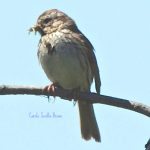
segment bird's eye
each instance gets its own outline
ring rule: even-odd
[[[46,24],[51,21],[51,18],[46,18],[46,19],[42,21]]]

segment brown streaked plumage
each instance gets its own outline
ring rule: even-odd
[[[54,83],[60,86],[65,89],[78,89],[81,91],[90,91],[90,87],[94,78],[95,82],[95,85],[97,93],[100,94],[100,88],[101,84],[98,66],[94,52],[94,48],[90,42],[81,32],[78,28],[73,20],[68,16],[64,13],[56,9],[51,9],[53,10],[48,10],[41,14],[38,19],[36,25],[29,30],[32,31],[37,31],[41,34],[41,38],[39,43],[38,56],[39,60],[44,71],[49,79]],[[99,130],[95,116],[93,106],[94,105],[79,101],[78,103],[79,107],[81,130],[82,137],[86,140],[93,138],[98,142],[102,141],[101,140]]]

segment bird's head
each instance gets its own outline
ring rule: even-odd
[[[29,32],[34,32],[32,31],[36,32],[38,31],[41,35],[42,36],[46,34],[48,34],[54,32],[58,30],[67,29],[73,30],[77,30],[77,28],[75,22],[68,16],[64,13],[56,9],[50,9],[52,10],[48,10],[43,13],[38,17],[36,25],[35,25],[29,29]]]

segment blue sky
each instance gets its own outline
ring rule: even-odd
[[[32,0],[30,1],[23,1],[15,0],[11,1],[5,0],[0,4],[0,16],[1,20],[0,29],[1,34],[0,39],[1,43],[0,54],[0,84],[45,86],[50,83],[40,66],[37,57],[37,47],[40,36],[29,35],[27,31],[29,27],[35,24],[37,17],[44,11],[48,9],[56,8],[65,12],[75,20],[80,29],[89,39],[95,48],[97,60],[99,65],[102,83],[102,88],[101,93],[106,95],[128,99],[150,105],[150,68],[149,70],[150,60],[150,4],[149,0],[126,0],[121,1],[117,0],[108,0],[104,1],[100,0],[84,1],[77,0],[75,1],[67,0],[55,1],[57,0],[41,1]],[[102,138],[102,143],[97,143],[93,140],[87,142],[81,139],[77,106],[74,107],[72,102],[63,101],[58,98],[52,99],[49,103],[46,98],[41,96],[31,96],[22,95],[18,96],[0,96],[0,149],[5,150],[13,149],[20,150],[62,149],[70,150],[85,149],[89,150],[92,149],[117,150],[121,148],[123,150],[142,150],[150,135],[150,119],[143,115],[127,110],[99,104],[95,104],[95,111]],[[46,118],[41,118],[41,113],[45,114],[49,113],[52,117]],[[31,118],[35,114],[40,116],[36,118]],[[94,87],[92,84],[92,91],[94,91]],[[53,113],[58,116],[53,117]]]

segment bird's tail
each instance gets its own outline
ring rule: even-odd
[[[89,104],[85,102],[78,101],[79,110],[80,118],[81,131],[82,137],[86,140],[92,139],[90,138],[92,137],[96,140],[94,141],[100,142],[101,140],[99,129],[97,123],[95,116],[94,109],[93,110],[93,105],[91,104]]]

